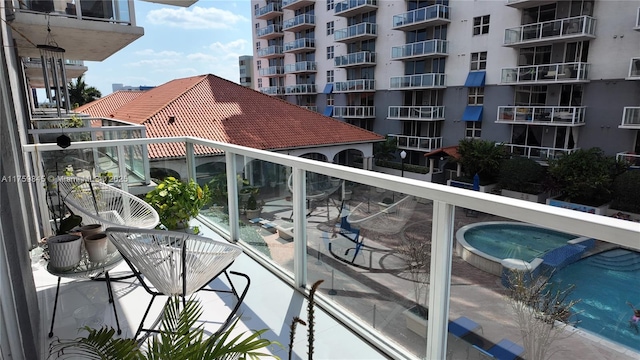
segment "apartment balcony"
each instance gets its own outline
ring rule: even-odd
[[[283,30],[287,31],[296,32],[302,31],[308,29],[315,28],[315,16],[310,14],[303,14],[294,17],[283,22]]]
[[[361,41],[366,40],[373,39],[377,37],[377,24],[373,23],[358,23],[360,24],[353,25],[343,29],[335,30],[334,35],[334,40],[337,42],[344,42]]]
[[[279,38],[277,37],[281,37],[285,34],[283,34],[282,25],[278,24],[272,24],[265,27],[256,30],[256,34],[257,38],[269,40],[270,39]]]
[[[283,0],[282,3],[282,8],[288,10],[297,10],[306,6],[307,6],[311,5],[315,3],[315,0]]]
[[[69,59],[91,61],[102,61],[125,47],[143,35],[144,29],[135,25],[134,0],[118,1],[104,1],[76,0],[75,4],[70,2],[49,0],[35,1],[24,1],[14,0],[7,3],[13,4],[14,18],[11,22],[11,27],[14,32],[15,45],[19,56],[35,58],[40,56],[39,50],[35,45],[45,44],[48,32],[47,28],[51,28],[51,35],[59,47],[65,49],[65,57]]]
[[[284,69],[285,74],[301,73],[312,73],[317,72],[317,62],[307,61],[300,61],[302,62],[297,62],[293,64],[285,64]]]
[[[259,88],[259,91],[265,94],[270,95],[284,95],[285,93],[285,88],[282,86],[268,86],[270,87],[265,87]]]
[[[250,290],[242,305],[238,328],[231,338],[249,329],[269,329],[261,336],[287,345],[289,337],[288,325],[295,315],[307,320],[306,311],[310,284],[319,279],[325,280],[315,294],[315,359],[370,359],[462,358],[479,359],[484,355],[469,343],[448,333],[448,324],[461,316],[475,320],[484,330],[468,333],[476,341],[493,344],[505,337],[517,342],[520,328],[502,289],[495,289],[500,277],[483,273],[473,279],[473,289],[468,288],[469,274],[481,272],[453,252],[456,227],[499,217],[603,241],[606,246],[640,250],[638,239],[640,229],[632,222],[504,197],[414,180],[225,143],[190,137],[93,142],[88,145],[74,143],[65,151],[52,144],[23,146],[24,159],[33,159],[25,168],[39,170],[38,157],[63,158],[70,152],[93,153],[103,147],[113,147],[119,153],[126,146],[145,147],[169,146],[184,150],[187,156],[170,160],[157,160],[156,166],[185,169],[183,178],[207,181],[210,174],[201,172],[194,164],[205,159],[201,154],[225,152],[227,161],[227,203],[224,211],[204,208],[189,225],[199,226],[202,236],[235,243],[244,250],[228,270],[247,273],[251,280]],[[115,315],[108,301],[104,282],[62,278],[53,332],[60,340],[79,337],[78,328],[86,320],[90,327],[115,326]],[[394,242],[404,235],[432,242],[428,262],[440,272],[431,271],[424,302],[429,311],[429,331],[424,338],[409,330],[401,313],[415,305],[413,280],[397,275],[412,263]],[[144,312],[149,296],[135,279],[111,282],[123,338],[131,337]],[[237,173],[250,174],[265,202],[262,216],[282,227],[290,228],[294,239],[286,240],[242,215],[238,201],[239,189]],[[46,270],[46,264],[36,253],[32,253],[33,276],[38,297],[43,348],[51,318],[57,279]],[[636,353],[627,349],[615,352],[610,343],[595,335],[569,337],[550,347],[549,352],[569,348],[586,352],[572,355],[571,360],[588,358],[584,353],[595,349],[603,359],[633,359]],[[349,205],[351,221],[356,221],[356,208],[360,203],[367,214],[359,224],[361,229],[384,230],[366,240],[367,246],[354,256],[354,243],[340,234],[332,220],[341,217],[341,202]],[[232,299],[209,292],[201,292],[197,297],[204,306],[200,321],[207,335],[216,332],[222,319],[235,304]],[[246,169],[276,169],[281,176],[275,188],[259,182],[264,174],[254,175]],[[331,188],[327,179],[349,180],[349,187],[321,196],[315,190]],[[435,139],[432,148],[438,148],[436,138],[395,135],[407,150],[418,139]],[[34,186],[36,198],[26,208],[41,208],[46,202],[42,186]],[[292,358],[307,357],[306,340],[294,343]],[[392,213],[379,205],[386,196],[395,199],[397,211]],[[286,359],[288,348],[270,347],[266,351]],[[124,262],[110,272],[112,278],[130,271]],[[209,286],[216,289],[230,289],[228,282],[217,279]],[[86,319],[75,312],[82,307],[92,309],[94,317]],[[480,219],[465,217],[463,209],[480,211]],[[150,311],[152,319],[160,313],[157,306]],[[595,296],[581,298],[585,302],[594,302]],[[353,200],[344,199],[347,190],[351,192]],[[43,214],[43,224],[50,220]],[[297,327],[303,335],[306,328]]]
[[[621,162],[625,162],[629,164],[631,167],[636,169],[640,168],[640,154],[637,154],[633,152],[621,152],[616,154],[616,160]]]
[[[42,62],[40,58],[22,58],[23,65],[25,70],[25,74],[31,88],[44,88],[45,86],[44,77],[42,67]],[[67,81],[76,78],[82,75],[89,69],[85,66],[83,61],[65,59],[65,70]],[[53,84],[53,79],[49,78],[49,84]]]
[[[445,120],[445,106],[390,106],[388,109],[388,113],[387,120],[404,120],[427,121],[440,121]]]
[[[376,65],[376,54],[372,52],[366,51],[360,51],[362,52],[351,53],[346,55],[338,56],[334,57],[334,63],[335,67],[339,67],[346,68],[350,67],[367,66]]]
[[[559,158],[560,157],[572,153],[580,148],[574,148],[570,149],[566,148],[560,148],[537,146],[525,145],[519,144],[503,143],[504,146],[512,155],[530,158],[530,159],[541,160],[545,161]]]
[[[254,18],[262,20],[270,20],[283,14],[281,2],[271,2],[265,6],[257,9],[254,12]]]
[[[429,152],[438,149],[442,147],[442,137],[429,137],[415,136],[395,134],[388,134],[389,137],[397,139],[397,145],[398,149],[411,150],[422,151]]]
[[[535,125],[558,126],[581,126],[585,124],[585,118],[586,106],[574,107],[553,106],[549,107],[541,106],[498,106],[497,123]]]
[[[334,106],[333,111],[333,117],[344,118],[375,118],[375,106]]]
[[[283,46],[277,45],[272,45],[265,48],[258,49],[257,51],[257,55],[258,57],[267,59],[274,58],[279,58],[284,57],[283,48]]]
[[[356,80],[350,80],[342,82],[335,82],[333,89],[334,93],[340,93],[359,92],[357,93],[366,92],[375,92],[375,79],[358,79]]]
[[[450,23],[450,15],[449,6],[439,4],[413,10],[405,13],[393,16],[392,30],[411,31],[421,29],[430,26],[435,26],[444,25]]]
[[[409,59],[414,60],[448,56],[448,40],[433,39],[425,41],[407,44],[402,46],[392,47],[392,51],[391,60],[407,60]]]
[[[348,17],[352,17],[359,14],[376,10],[378,7],[378,0],[346,0],[348,1],[336,2],[334,10],[334,15],[339,16]]]
[[[595,33],[596,19],[589,16],[579,16],[525,25],[505,30],[504,46],[515,47],[525,47],[547,45],[558,42],[577,41],[587,41],[595,38]]]
[[[317,106],[313,106],[299,105],[300,107],[314,112],[318,112],[318,110]]]
[[[619,128],[628,129],[640,130],[640,107],[624,107],[622,121],[621,125],[618,126]]]
[[[521,9],[535,7],[557,2],[557,0],[507,0],[507,4],[506,5],[514,8]]]
[[[259,69],[259,75],[265,77],[274,77],[283,76],[285,72],[283,66],[270,66],[268,67]]]
[[[441,73],[430,73],[426,74],[423,74],[400,76],[390,78],[390,89],[400,90],[409,89],[418,89],[441,88],[445,88],[446,75]]]
[[[284,44],[284,53],[297,53],[315,51],[315,38],[300,38],[296,40],[291,42],[289,42]]]
[[[297,84],[295,85],[290,85],[285,87],[285,94],[290,95],[302,95],[317,94],[316,84]]]
[[[566,63],[524,66],[502,69],[501,84],[509,85],[532,84],[576,83],[584,83],[590,81],[589,74],[590,64],[579,62],[573,63]]]
[[[625,80],[640,80],[640,57],[636,57],[631,59],[628,76]]]

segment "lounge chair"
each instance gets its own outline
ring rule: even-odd
[[[485,350],[475,345],[472,346],[477,350],[483,355],[491,359],[506,360],[513,360],[517,358],[524,352],[524,348],[508,339],[501,339],[501,341]]]

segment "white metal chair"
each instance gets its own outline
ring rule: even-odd
[[[228,242],[219,241],[208,238],[180,232],[111,227],[106,230],[108,237],[117,248],[144,288],[152,297],[140,323],[135,338],[143,331],[148,333],[160,331],[154,330],[161,318],[158,318],[150,328],[144,328],[144,322],[157,295],[173,296],[178,295],[182,297],[184,306],[186,297],[198,291],[203,290],[234,294],[236,302],[230,313],[218,332],[223,331],[230,324],[239,308],[248,290],[250,283],[249,277],[244,274],[226,270],[242,252],[241,248]],[[223,290],[206,288],[209,283],[223,273],[230,286],[230,290]],[[247,284],[240,295],[237,291],[228,273],[246,278]]]
[[[83,223],[101,223],[105,229],[112,226],[124,226],[149,229],[155,228],[159,222],[159,217],[157,212],[153,207],[137,197],[127,192],[105,183],[86,178],[65,176],[60,176],[57,180],[57,185],[65,205],[73,212],[83,218]]]

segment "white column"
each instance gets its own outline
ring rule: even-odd
[[[186,141],[185,144],[186,148],[186,152],[187,174],[188,178],[187,181],[193,179],[195,182],[196,178],[196,172],[195,159],[194,144],[190,142]]]

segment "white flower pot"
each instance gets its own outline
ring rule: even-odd
[[[106,233],[98,233],[85,237],[85,247],[87,251],[89,258],[90,262],[98,262],[102,261],[107,257],[108,251],[108,239]]]
[[[53,236],[47,239],[50,261],[50,266],[54,269],[60,271],[66,271],[72,269],[79,263],[81,258],[82,238],[76,235],[56,235],[58,236]]]

